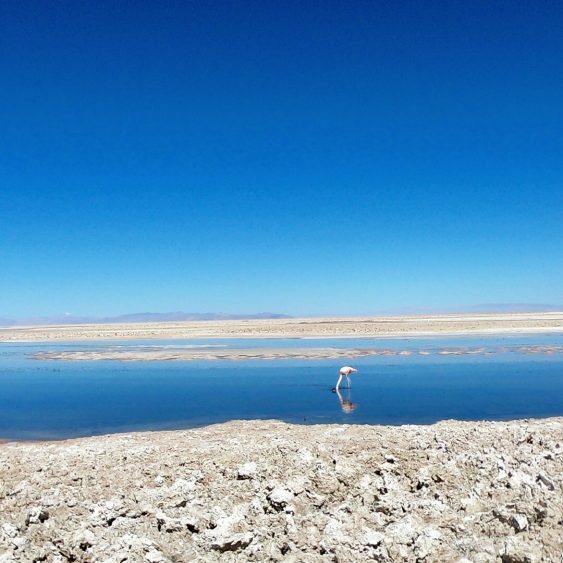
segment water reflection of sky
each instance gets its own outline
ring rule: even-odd
[[[235,348],[284,347],[435,349],[442,347],[490,347],[532,345],[562,345],[563,335],[386,339],[320,339],[316,340],[232,339],[40,344],[0,344],[0,436],[23,438],[75,436],[127,430],[182,428],[234,419],[274,418],[301,423],[425,423],[447,418],[470,419],[504,419],[563,415],[563,358],[561,354],[531,356],[509,353],[486,356],[376,356],[356,359],[350,362],[361,370],[352,377],[352,389],[341,389],[342,399],[332,392],[342,360],[288,360],[136,362],[126,363],[111,361],[81,362],[32,360],[29,354],[46,350],[103,349],[109,346],[200,345],[208,344]],[[348,401],[355,407],[346,410],[344,401]]]

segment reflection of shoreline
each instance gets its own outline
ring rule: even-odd
[[[563,346],[527,345],[519,345],[510,347],[458,347],[454,348],[393,350],[389,349],[297,348],[211,349],[209,347],[193,348],[162,346],[157,346],[122,349],[58,351],[45,351],[32,354],[32,358],[38,360],[87,361],[99,361],[103,360],[120,361],[175,361],[260,360],[298,359],[320,360],[385,356],[400,357],[419,356],[423,357],[442,356],[464,356],[468,355],[485,356],[510,353],[526,355],[551,355],[563,353]]]

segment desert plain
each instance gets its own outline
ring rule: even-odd
[[[519,333],[563,332],[563,312],[543,313],[480,314],[417,316],[300,318],[240,320],[195,321],[151,323],[30,326],[0,328],[0,342],[35,341],[72,341],[95,340],[219,338],[321,338],[344,337],[389,337],[476,334]]]

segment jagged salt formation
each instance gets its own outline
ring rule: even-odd
[[[107,436],[56,443],[0,445],[0,562],[84,562],[282,561],[306,562],[327,561],[492,562],[507,563],[562,562],[563,546],[563,418],[505,423],[469,423],[449,421],[430,426],[379,427],[375,426],[299,426],[270,421],[234,422],[196,430]]]

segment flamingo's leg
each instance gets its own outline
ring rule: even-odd
[[[348,384],[347,387],[350,388],[351,388],[351,381],[348,375],[346,375],[347,383]]]
[[[340,374],[336,385],[336,390],[338,391],[340,384],[342,380],[342,374]]]

